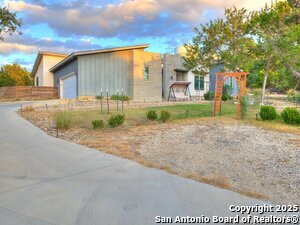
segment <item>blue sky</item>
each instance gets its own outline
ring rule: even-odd
[[[31,70],[33,64],[38,51],[41,50],[65,53],[71,53],[75,51],[105,48],[139,44],[150,44],[150,48],[146,50],[161,53],[173,53],[175,47],[187,42],[193,37],[193,28],[212,19],[222,16],[224,9],[235,5],[238,7],[245,7],[250,10],[254,10],[261,7],[266,3],[270,3],[272,0],[100,0],[69,0],[65,1],[53,0],[28,0],[24,1],[0,0],[0,6],[8,6],[11,11],[17,12],[18,17],[22,19],[23,24],[20,30],[24,35],[16,35],[10,36],[4,35],[5,40],[0,42],[0,66],[4,64],[16,62]]]

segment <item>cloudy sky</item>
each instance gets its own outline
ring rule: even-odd
[[[17,12],[18,17],[22,19],[23,25],[20,30],[23,32],[23,35],[4,36],[5,40],[0,42],[0,66],[4,64],[16,62],[26,67],[30,70],[34,62],[37,52],[40,50],[68,53],[80,50],[96,49],[139,44],[150,44],[149,51],[153,51],[161,53],[173,53],[174,48],[190,40],[193,35],[193,28],[201,23],[204,23],[212,19],[222,16],[224,9],[235,5],[238,7],[245,7],[250,10],[257,9],[272,1],[270,0],[68,0],[64,1],[60,0],[30,0],[22,1],[0,0],[0,6],[8,6],[11,11]]]

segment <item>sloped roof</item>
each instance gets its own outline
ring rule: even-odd
[[[43,51],[39,51],[37,56],[35,60],[35,61],[31,74],[32,77],[34,77],[38,69],[40,63],[43,56],[44,55],[52,56],[56,56],[64,58],[68,56],[69,55],[65,54],[54,52]]]
[[[72,61],[77,57],[79,56],[96,54],[103,53],[111,52],[128,50],[137,49],[144,49],[150,46],[148,44],[144,44],[142,45],[138,45],[121,47],[111,48],[102,49],[85,51],[81,51],[75,52],[71,54],[63,60],[54,66],[50,69],[50,72],[54,72],[66,64]]]

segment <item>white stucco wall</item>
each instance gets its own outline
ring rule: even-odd
[[[42,85],[43,83],[43,64],[41,59],[41,63],[40,63],[38,68],[34,79],[35,85],[36,86],[44,86]],[[39,82],[37,85],[37,78],[38,77]]]
[[[189,87],[191,92],[191,95],[194,96],[203,96],[205,92],[206,93],[209,89],[209,75],[206,75],[204,78],[204,90],[195,90],[195,82],[194,75],[191,71],[189,72],[188,73],[188,81],[192,82]]]
[[[54,56],[44,55],[42,60],[43,66],[43,86],[54,86],[53,73],[52,74],[49,70],[55,65],[64,59],[65,57]]]

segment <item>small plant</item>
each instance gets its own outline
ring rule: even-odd
[[[276,119],[277,115],[275,107],[271,106],[262,106],[260,109],[260,110],[259,114],[262,120],[272,120]]]
[[[300,112],[295,108],[290,108],[289,107],[285,108],[282,112],[281,115],[285,123],[295,125],[299,125],[300,123]]]
[[[55,124],[57,129],[69,129],[71,125],[71,119],[68,113],[66,112],[57,112],[55,115],[54,120],[55,118]]]
[[[171,115],[168,111],[164,110],[161,110],[160,115],[161,113],[160,118],[160,119],[163,123],[169,120],[170,120],[171,116]]]
[[[158,116],[157,115],[156,111],[152,110],[149,110],[146,114],[148,120],[156,120]]]
[[[208,91],[208,93],[207,91],[204,95],[204,99],[206,100],[210,100],[214,99],[214,93]]]
[[[100,96],[99,95],[95,96],[95,99],[98,100],[102,100],[103,98],[103,96]]]
[[[27,105],[23,107],[22,110],[22,111],[26,112],[30,112],[35,111],[34,107],[30,105]]]
[[[246,116],[247,112],[248,108],[247,110],[248,105],[248,101],[247,96],[242,96],[240,101],[241,111],[241,119],[244,119]]]
[[[125,101],[129,101],[130,99],[128,96],[124,95],[111,95],[110,99],[112,100],[116,100],[123,101],[121,100]]]
[[[93,120],[92,123],[94,129],[99,129],[100,127],[100,129],[104,128],[104,124],[103,120],[99,119],[100,120]]]
[[[112,115],[108,120],[108,122],[111,127],[115,127],[119,126],[123,124],[125,120],[125,115],[117,114],[116,115]]]
[[[225,93],[223,93],[222,96],[222,101],[227,101],[229,98],[229,96]]]

